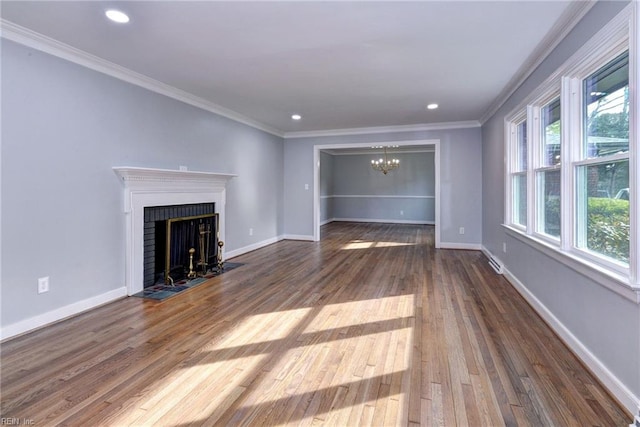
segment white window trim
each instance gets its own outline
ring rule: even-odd
[[[538,196],[540,190],[536,174],[539,172],[552,171],[557,170],[562,171],[560,165],[547,166],[543,166],[542,153],[541,146],[534,146],[534,142],[542,140],[541,112],[542,108],[557,98],[561,96],[560,83],[560,79],[554,78],[553,80],[546,82],[544,91],[542,90],[543,95],[537,98],[530,107],[533,120],[532,127],[532,137],[530,141],[530,148],[532,164],[531,168],[532,172],[530,179],[531,185],[532,209],[531,234],[542,240],[556,246],[560,246],[560,239],[539,231],[540,227],[540,213],[538,204],[536,202],[540,200]],[[561,149],[564,144],[563,135],[561,135]],[[564,189],[561,181],[561,194]],[[561,223],[561,230],[563,228]]]
[[[605,163],[611,163],[630,159],[630,153],[624,153],[622,154],[619,153],[603,157],[589,158],[572,162],[573,167],[595,165]]]
[[[503,224],[507,234],[528,245],[579,273],[593,280],[608,289],[640,305],[640,286],[631,285],[628,280],[628,276],[618,274],[586,260],[569,252],[560,251],[556,246],[550,244],[546,241],[527,234],[506,224]]]
[[[640,7],[633,1],[548,78],[509,114],[505,118],[505,194],[504,227],[510,235],[526,243],[619,294],[640,304],[640,200],[640,150],[638,139],[640,120],[640,98],[638,94],[640,78],[638,34],[640,30],[635,24],[640,21]],[[615,261],[610,262],[602,256],[594,256],[588,251],[575,246],[575,170],[576,166],[602,163],[604,158],[582,159],[579,151],[582,147],[571,140],[582,135],[581,121],[576,119],[574,112],[581,107],[582,79],[588,77],[589,73],[606,63],[603,58],[612,58],[628,49],[629,53],[629,98],[630,106],[629,129],[629,153],[607,157],[607,161],[619,158],[629,159],[630,211],[630,243],[629,268],[623,268]],[[561,154],[562,158],[561,177],[561,232],[559,241],[545,234],[536,232],[538,219],[535,204],[536,190],[536,172],[541,170],[538,150],[531,150],[535,140],[533,132],[538,132],[540,106],[546,99],[553,100],[552,93],[561,97]],[[513,210],[512,178],[514,174],[513,141],[514,124],[527,120],[528,143],[527,227],[521,227],[513,222]]]
[[[567,163],[571,181],[569,185],[573,191],[571,200],[575,201],[577,196],[576,191],[578,178],[577,173],[577,168],[630,159],[632,153],[617,154],[601,157],[587,158],[582,151],[584,147],[583,140],[582,114],[571,114],[583,109],[583,97],[582,82],[603,65],[628,50],[631,57],[628,36],[616,41],[610,44],[610,49],[605,49],[606,44],[595,54],[590,55],[584,63],[575,65],[567,72],[571,77],[564,82],[570,86],[573,109],[567,117],[567,124],[575,131],[568,135],[567,145],[572,147],[565,163]],[[574,210],[571,217],[565,219],[571,222],[572,234],[571,239],[567,245],[567,250],[584,259],[605,268],[624,275],[629,278],[633,269],[632,265],[631,252],[628,266],[613,259],[598,254],[590,250],[584,245],[579,245],[578,239],[586,234],[577,232],[578,223],[576,219],[579,215]],[[633,136],[630,131],[629,139],[630,149],[632,145]],[[632,74],[629,70],[629,86],[631,87]],[[634,245],[630,234],[630,248]],[[572,209],[576,209],[575,203]],[[630,184],[633,182],[630,177]],[[635,283],[630,279],[631,284]]]
[[[532,235],[553,245],[559,248],[561,244],[561,237],[557,237],[540,231],[544,226],[541,220],[541,210],[545,210],[545,206],[539,206],[536,203],[535,210],[535,215],[533,219],[533,226]],[[559,166],[551,166],[547,167],[542,167],[534,170],[533,186],[535,190],[535,200],[540,202],[543,197],[540,197],[541,191],[545,189],[540,187],[538,180],[537,174],[541,172],[549,172],[558,171],[562,175],[562,168]],[[561,194],[560,203],[561,215],[560,236],[562,236],[562,216],[563,218],[562,209],[562,182],[561,184]]]
[[[640,6],[634,1],[631,6],[631,15],[629,19],[629,61],[630,87],[629,91],[630,103],[629,131],[630,137],[629,175],[630,185],[630,239],[637,244],[630,246],[630,280],[632,284],[640,286],[640,167],[640,67],[638,63],[640,59]]]
[[[516,168],[518,159],[514,156],[514,152],[518,149],[513,145],[517,138],[518,126],[527,119],[527,112],[525,106],[521,110],[505,119],[505,167],[506,174],[505,179],[505,194],[511,195],[512,189],[512,181],[515,174],[524,172]],[[512,197],[505,197],[505,209],[504,214],[505,222],[511,226],[522,231],[526,231],[526,227],[514,222],[514,205]],[[527,129],[530,127],[527,122]]]

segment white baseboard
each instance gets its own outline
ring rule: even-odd
[[[256,243],[237,249],[227,252],[226,251],[224,255],[225,259],[235,258],[236,257],[247,253],[273,244],[282,240],[303,240],[313,242],[313,236],[304,234],[283,234],[283,235],[264,240],[260,242]]]
[[[241,248],[226,252],[224,253],[225,260],[233,258],[244,254],[261,248],[283,240],[294,240],[313,241],[313,235],[301,235],[285,234],[258,242]]]
[[[332,219],[327,219],[323,221],[320,222],[320,226],[322,226],[335,221],[335,218],[330,218]]]
[[[311,235],[300,235],[287,234],[283,235],[283,240],[293,240],[310,241],[314,241],[314,237]]]
[[[449,249],[472,250],[482,250],[482,246],[481,244],[469,243],[458,243],[444,242],[440,242],[439,248],[442,249]]]
[[[489,259],[494,255],[483,245],[482,244],[480,249],[482,252],[487,258],[488,259]]]
[[[338,221],[341,222],[353,222],[376,223],[383,223],[404,224],[427,225],[435,225],[435,221],[419,221],[409,220],[387,219],[380,219],[358,218],[334,218],[326,222]]]
[[[241,248],[230,251],[224,253],[225,260],[236,257],[241,255],[261,248],[270,245],[284,239],[281,235],[276,237],[270,238]]]
[[[554,331],[560,338],[589,369],[629,412],[633,414],[640,409],[640,397],[634,395],[631,390],[622,383],[589,349],[520,281],[505,267],[503,275]],[[486,248],[482,248],[483,252],[490,258],[491,254]]]
[[[0,340],[4,340],[33,330],[65,319],[113,301],[127,296],[127,292],[126,287],[122,287],[103,294],[80,301],[18,322],[7,326],[3,326],[0,332]]]

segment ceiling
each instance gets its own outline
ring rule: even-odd
[[[284,135],[314,131],[480,121],[508,90],[534,66],[531,61],[549,41],[549,36],[570,21],[578,2],[562,1],[360,1],[356,2],[294,1],[223,2],[215,1],[133,1],[2,1],[1,12],[4,27],[15,24],[186,92],[229,113],[274,133]],[[105,19],[104,11],[112,7],[125,11],[132,20],[127,24],[116,24]],[[438,103],[440,107],[434,111],[425,108],[428,103]],[[291,121],[292,112],[302,114],[302,120]]]

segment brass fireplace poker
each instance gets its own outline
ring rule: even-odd
[[[220,238],[220,218],[218,214],[215,215],[216,227],[216,239],[218,247],[217,254],[217,265],[218,273],[222,273],[224,268],[224,264],[222,256],[222,250],[224,243]]]
[[[193,255],[195,252],[195,248],[190,248],[189,251],[189,272],[187,276],[188,279],[192,279],[196,277],[196,273],[193,269]]]
[[[203,277],[208,270],[209,246],[209,236],[211,233],[211,224],[199,224],[199,236],[200,256],[200,260],[197,265],[201,267],[201,273]]]
[[[218,248],[217,257],[217,264],[218,272],[221,273],[224,267],[224,264],[222,256],[222,247],[224,246],[224,242],[220,240],[219,239],[217,244],[219,249]]]

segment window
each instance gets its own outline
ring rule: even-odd
[[[536,184],[536,212],[537,216],[536,227],[536,232],[556,239],[560,239],[561,219],[561,206],[560,202],[561,192],[561,159],[560,98],[558,97],[540,108],[540,119],[541,127],[540,132],[539,159],[535,174]]]
[[[512,184],[514,193],[513,206],[513,212],[512,214],[515,224],[526,227],[527,223],[527,164],[528,160],[527,155],[527,126],[526,119],[515,125],[515,145],[514,143],[515,159],[514,172],[512,175]]]
[[[582,115],[581,123],[584,127],[580,155],[578,161],[574,162],[576,181],[577,206],[575,219],[577,224],[576,247],[605,257],[617,263],[628,266],[629,260],[630,217],[629,200],[615,197],[629,188],[629,66],[628,51],[601,67],[582,81],[583,92]]]
[[[631,219],[639,217],[640,204],[636,196],[640,174],[631,169],[640,162],[637,144],[638,114],[635,110],[634,75],[630,73],[636,52],[629,52],[629,19],[621,14],[603,34],[602,38],[589,42],[537,89],[506,118],[505,225],[518,237],[549,253],[565,253],[568,257],[558,259],[606,272],[618,283],[622,282],[637,287],[640,283],[640,243],[635,238],[640,232],[631,228],[640,226]]]

